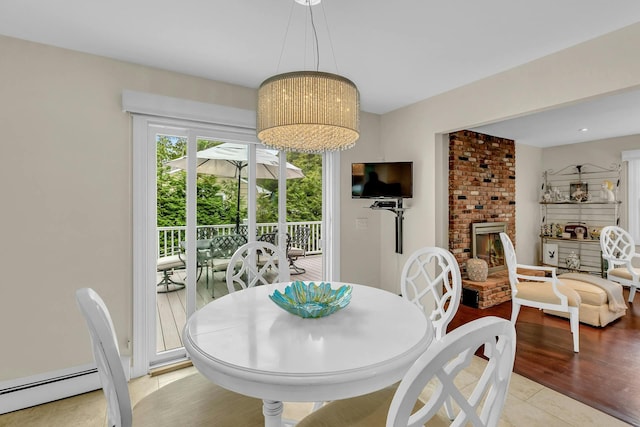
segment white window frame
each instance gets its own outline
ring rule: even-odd
[[[147,374],[149,366],[149,329],[147,324],[149,305],[149,299],[146,295],[144,283],[149,283],[146,266],[155,263],[155,250],[148,244],[155,240],[155,223],[150,225],[149,218],[151,206],[155,204],[155,190],[147,187],[155,173],[155,152],[151,156],[147,132],[149,122],[162,117],[162,121],[174,119],[191,121],[215,126],[228,139],[246,140],[250,134],[252,142],[258,142],[255,136],[255,111],[187,100],[140,92],[124,90],[122,94],[123,111],[131,113],[133,117],[133,229],[133,353],[131,371],[131,377],[135,378]],[[325,280],[340,280],[339,257],[340,242],[339,237],[339,173],[340,157],[338,152],[324,155],[323,178],[323,243]],[[249,176],[249,181],[255,183],[255,177]]]

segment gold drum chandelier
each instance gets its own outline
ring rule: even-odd
[[[359,137],[359,92],[355,84],[347,78],[331,73],[316,71],[296,71],[273,76],[265,80],[260,86],[258,93],[257,124],[257,136],[265,145],[281,150],[314,153],[352,148]]]

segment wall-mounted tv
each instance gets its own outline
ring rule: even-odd
[[[376,163],[352,163],[352,198],[411,198],[413,195],[413,179],[412,168],[413,162],[380,162]]]

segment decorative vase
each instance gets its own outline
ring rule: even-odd
[[[568,269],[573,270],[578,270],[580,267],[580,259],[576,253],[572,251],[567,257],[566,260],[566,264]]]
[[[477,258],[471,258],[466,263],[466,269],[469,280],[473,281],[482,282],[486,281],[488,273],[488,267],[487,262],[481,259]]]

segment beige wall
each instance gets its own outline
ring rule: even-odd
[[[254,108],[257,91],[7,38],[0,36],[0,123],[3,131],[1,171],[3,238],[0,254],[4,275],[0,308],[0,335],[5,344],[0,371],[0,381],[86,364],[92,359],[86,329],[74,302],[74,291],[79,287],[92,286],[107,300],[123,350],[132,330],[132,148],[129,116],[121,111],[120,95],[123,88],[242,108]],[[343,280],[367,283],[397,292],[399,274],[407,255],[420,246],[435,244],[436,236],[447,224],[436,220],[436,196],[447,182],[438,178],[435,143],[440,134],[640,85],[640,59],[635,50],[640,38],[640,25],[635,25],[577,47],[379,117],[363,114],[361,140],[356,149],[342,153],[341,206],[341,263]],[[371,160],[414,160],[415,197],[407,202],[403,255],[394,254],[394,222],[392,213],[366,210],[367,202],[350,199],[350,163]],[[355,219],[367,218],[367,230],[355,230]],[[538,175],[541,167],[533,163],[531,176]],[[517,196],[517,209],[526,204]],[[518,220],[518,227],[533,227]]]
[[[544,167],[541,158],[543,150],[538,148],[516,143],[516,239],[515,243],[518,261],[523,264],[536,264],[538,259],[540,227],[540,209],[539,200],[541,180],[541,171]]]
[[[256,90],[228,85],[4,37],[0,37],[0,115],[2,166],[0,170],[2,234],[0,257],[4,279],[0,304],[0,334],[3,344],[0,368],[0,381],[72,367],[90,362],[92,358],[86,327],[75,304],[74,292],[78,287],[92,286],[102,295],[112,312],[121,347],[124,351],[132,329],[132,167],[131,119],[121,108],[121,91],[129,89],[244,108],[255,108]]]
[[[341,193],[340,205],[345,208],[340,215],[341,245],[341,258],[349,260],[341,263],[340,268],[341,280],[347,282],[366,283],[379,288],[381,270],[379,261],[381,241],[381,223],[388,221],[392,221],[390,213],[368,209],[373,201],[364,199],[351,199],[351,163],[383,161],[380,152],[380,116],[372,114],[363,113],[360,118],[361,135],[355,147],[340,153],[340,159],[341,181],[340,185]]]

